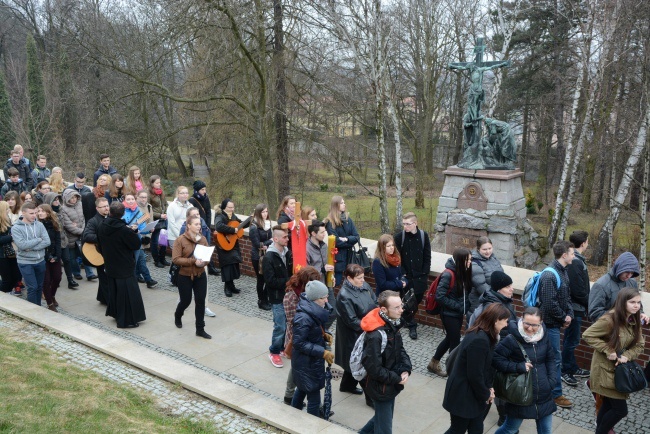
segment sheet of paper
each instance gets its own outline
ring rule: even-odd
[[[215,248],[215,246],[205,246],[197,244],[194,251],[194,257],[200,260],[205,262],[209,262],[211,260],[213,252]]]
[[[146,225],[145,228],[139,233],[150,233],[154,230],[156,225],[159,221],[160,220],[156,220]]]

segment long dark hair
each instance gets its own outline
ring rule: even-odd
[[[481,330],[483,330],[490,338],[491,344],[494,345],[497,341],[498,332],[495,326],[497,321],[510,318],[510,312],[502,303],[490,303],[481,313],[475,321],[473,326],[467,331],[467,334]]]
[[[471,255],[470,249],[459,247],[454,250],[452,255],[455,265],[455,292],[456,296],[462,296],[464,290],[467,294],[471,290],[472,286],[471,279],[471,263],[468,268],[467,262]]]
[[[265,222],[263,218],[262,217],[262,213],[266,208],[268,213],[268,208],[267,204],[263,203],[261,203],[256,206],[254,210],[254,222],[259,229],[263,231],[265,227]],[[267,221],[270,217],[271,216],[267,214]]]
[[[635,297],[640,296],[640,292],[635,288],[627,287],[620,290],[616,299],[613,310],[606,314],[611,323],[612,327],[608,344],[612,348],[618,351],[622,350],[618,330],[629,324],[633,326],[633,340],[627,347],[632,347],[638,343],[641,333],[641,326],[640,309],[635,314],[630,316],[627,311],[626,306],[627,301]],[[629,322],[630,317],[633,321]]]

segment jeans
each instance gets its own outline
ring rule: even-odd
[[[598,434],[608,434],[620,420],[627,416],[628,411],[627,404],[625,399],[616,399],[605,397],[603,395],[603,403],[597,415],[597,427],[595,433]]]
[[[306,396],[308,401],[307,408],[308,413],[317,417],[321,417],[319,413],[321,400],[320,390],[316,390],[311,392],[304,392],[297,388],[296,387],[291,403],[292,407],[302,410],[302,405]]]
[[[192,299],[192,295],[194,292],[195,310],[195,320],[196,330],[200,331],[204,330],[205,324],[204,320],[205,310],[205,302],[207,294],[207,277],[205,272],[199,276],[195,276],[193,280],[190,276],[178,275],[178,288],[180,299],[174,315],[181,318],[184,312],[191,303]]]
[[[375,414],[359,432],[361,434],[392,434],[392,424],[395,400],[394,398],[386,401],[381,401],[373,400]]]
[[[463,321],[463,317],[454,317],[442,314],[441,317],[442,322],[446,335],[444,339],[439,344],[434,355],[434,359],[439,361],[449,349],[450,352],[460,343],[461,331]]]
[[[136,278],[141,275],[147,283],[151,282],[152,280],[151,276],[146,264],[146,260],[144,251],[142,249],[138,249],[135,253],[135,259],[136,263],[135,274]]]
[[[269,350],[271,354],[278,354],[284,350],[284,341],[286,329],[286,317],[283,305],[282,303],[271,304],[273,317],[273,323],[272,342]]]
[[[450,414],[451,424],[450,428],[444,434],[465,434],[466,432],[469,434],[483,434],[483,421],[484,417],[481,415],[475,418],[471,419],[464,418],[456,415]]]
[[[522,424],[524,419],[519,419],[506,416],[506,420],[502,426],[498,428],[495,434],[516,434]],[[552,430],[552,413],[546,416],[535,420],[537,429],[537,434],[551,434]]]
[[[547,328],[547,334],[554,353],[557,373],[556,377],[556,384],[552,392],[552,395],[554,399],[562,396],[562,383],[561,379],[562,367],[562,357],[560,347],[560,328]]]
[[[40,263],[34,264],[23,264],[19,263],[18,266],[23,277],[23,279],[27,288],[27,300],[30,302],[40,306],[41,304],[43,285],[46,265],[44,259]]]
[[[76,275],[80,275],[81,272],[79,264],[77,260],[78,257],[81,257],[81,253],[79,249],[75,243],[75,246],[68,248],[70,268],[73,276]],[[84,265],[85,272],[87,277],[95,275],[94,268],[90,266]]]
[[[574,352],[580,341],[580,336],[582,317],[576,315],[568,327],[564,329],[564,334],[562,354],[562,373],[574,374],[579,368],[577,364]]]

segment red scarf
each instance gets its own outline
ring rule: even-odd
[[[130,209],[128,210],[135,211],[137,208],[137,202],[135,202],[131,205],[127,205],[129,204],[124,203],[125,208]]]
[[[391,266],[396,267],[400,266],[401,262],[401,259],[399,255],[394,253],[395,254],[390,255],[386,254],[386,262]]]
[[[163,191],[161,188],[154,188],[152,189],[155,194],[159,196],[162,195]]]

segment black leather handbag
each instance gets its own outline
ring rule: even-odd
[[[359,249],[355,250],[353,246],[348,252],[347,264],[356,264],[361,266],[364,270],[364,274],[371,274],[371,263],[369,258],[367,254],[367,247],[363,247],[359,240]]]
[[[615,386],[616,390],[622,393],[631,393],[640,391],[646,388],[648,385],[644,372],[640,365],[634,361],[627,361],[629,362],[619,364],[615,369]],[[619,357],[625,350],[618,352]]]
[[[533,400],[533,385],[532,370],[522,373],[510,373],[496,372],[493,381],[493,386],[496,397],[515,405],[526,406],[532,404]],[[517,341],[527,363],[531,363],[529,358],[521,343]]]

